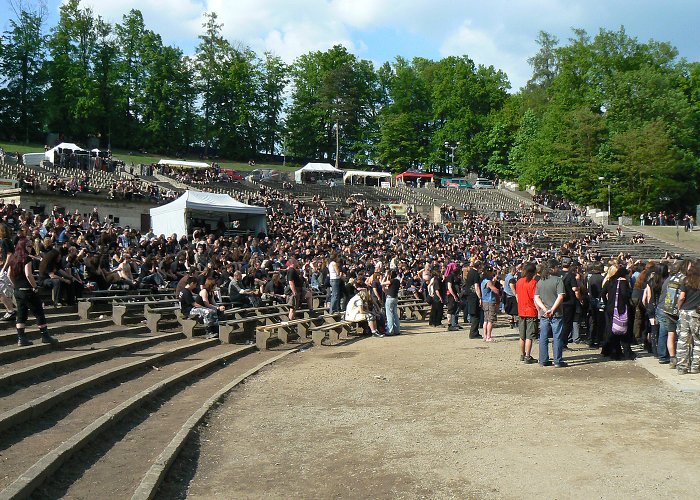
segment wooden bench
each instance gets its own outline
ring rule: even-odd
[[[364,328],[366,322],[350,321],[342,319],[333,323],[326,324],[311,330],[311,335],[314,345],[319,346],[324,345],[323,342],[327,337],[330,345],[336,344],[340,342],[342,334],[346,334],[357,333],[358,328]]]
[[[148,311],[154,308],[179,306],[179,300],[174,297],[171,298],[148,300],[131,301],[115,303],[112,306],[112,319],[115,325],[124,325],[128,318],[141,317],[145,318]]]
[[[172,292],[160,293],[154,293],[150,291],[134,291],[131,293],[122,292],[124,293],[112,293],[108,295],[103,294],[93,295],[78,300],[78,313],[81,319],[88,320],[91,313],[95,312],[96,306],[102,306],[100,310],[104,309],[108,311],[114,302],[123,302],[131,300],[140,300],[147,298],[154,300],[170,296],[174,296]]]
[[[219,324],[219,332],[220,340],[225,343],[234,343],[236,339],[240,339],[251,340],[256,338],[256,331],[257,327],[265,325],[271,325],[287,321],[288,311],[280,311],[280,312],[262,315],[252,316],[226,321]],[[307,319],[312,316],[308,310],[299,310],[295,312],[298,319]]]
[[[402,314],[403,318],[413,320],[419,320],[424,321],[429,315],[431,306],[424,302],[416,300],[412,302],[399,303],[398,306],[399,313]]]
[[[325,324],[330,324],[339,321],[342,315],[341,313],[334,313],[320,316],[297,319],[290,321],[285,321],[259,326],[257,326],[255,331],[256,345],[259,350],[266,350],[270,340],[275,338],[279,340],[283,343],[288,343],[291,335],[295,335],[300,340],[304,341],[308,340],[308,334],[312,328],[320,327]]]

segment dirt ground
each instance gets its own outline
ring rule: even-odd
[[[606,363],[593,351],[582,348],[565,353],[572,367],[561,369],[519,363],[515,330],[497,329],[495,344],[467,338],[465,334],[408,323],[401,337],[364,339],[341,347],[317,347],[291,356],[248,381],[210,416],[188,453],[193,456],[187,484],[179,493],[190,498],[601,498],[697,498],[700,481],[695,465],[700,444],[700,396],[696,391],[683,392],[645,370],[644,364],[655,363],[653,359]],[[661,378],[677,377],[663,366]],[[692,387],[698,376],[686,375]]]

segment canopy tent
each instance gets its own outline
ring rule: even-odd
[[[396,181],[404,183],[410,183],[418,185],[419,182],[433,182],[434,174],[406,171],[396,176]]]
[[[294,173],[296,183],[300,184],[305,181],[308,182],[315,182],[322,179],[328,179],[341,178],[343,175],[343,170],[337,169],[332,164],[322,163],[309,163]]]
[[[375,178],[377,183],[384,181],[391,183],[392,178],[392,174],[387,172],[376,172],[366,171],[350,170],[345,172],[343,179],[344,183],[356,184],[359,183],[356,179],[362,179],[361,184],[367,184],[367,178]]]
[[[182,196],[170,203],[162,206],[150,209],[151,225],[155,234],[169,235],[175,233],[178,237],[189,234],[196,227],[205,227],[211,230],[232,228],[233,224],[240,224],[240,229],[249,229],[255,233],[266,232],[266,208],[253,206],[239,202],[228,195],[194,191],[186,191]]]
[[[60,144],[49,150],[44,153],[45,159],[51,162],[54,162],[55,154],[65,153],[69,151],[71,152],[87,154],[87,151],[72,143],[60,143]]]
[[[209,168],[211,165],[207,163],[203,162],[176,160],[160,159],[159,164],[164,164],[168,165],[172,167],[195,168]]]

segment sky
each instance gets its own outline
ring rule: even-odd
[[[594,36],[601,28],[616,30],[624,26],[627,33],[642,42],[652,39],[669,42],[678,48],[680,56],[692,61],[700,61],[700,1],[692,0],[396,0],[83,0],[82,4],[88,6],[108,21],[116,23],[132,8],[141,10],[147,27],[161,35],[165,43],[179,47],[187,54],[192,54],[202,30],[204,12],[216,12],[224,34],[231,42],[241,42],[261,54],[265,51],[273,52],[288,62],[309,51],[325,50],[336,44],[342,44],[358,57],[372,61],[376,66],[400,56],[409,59],[418,56],[436,60],[453,55],[466,55],[477,63],[503,70],[508,76],[514,92],[527,82],[531,74],[527,59],[537,52],[536,37],[541,30],[554,34],[564,45],[572,35],[572,28],[582,28]],[[48,0],[47,22],[50,27],[56,23],[61,0]],[[0,24],[4,30],[10,14],[7,0],[0,0]]]

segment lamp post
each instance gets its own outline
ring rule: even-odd
[[[451,150],[451,173],[454,174],[454,161],[455,151],[460,144],[459,140],[453,145],[451,144],[447,141],[444,142],[445,147]]]
[[[607,182],[608,206],[608,221],[610,221],[611,213],[611,187],[612,183],[618,182],[618,178],[613,178],[615,179],[609,180]],[[600,176],[598,179],[600,181],[606,181],[605,177]]]

